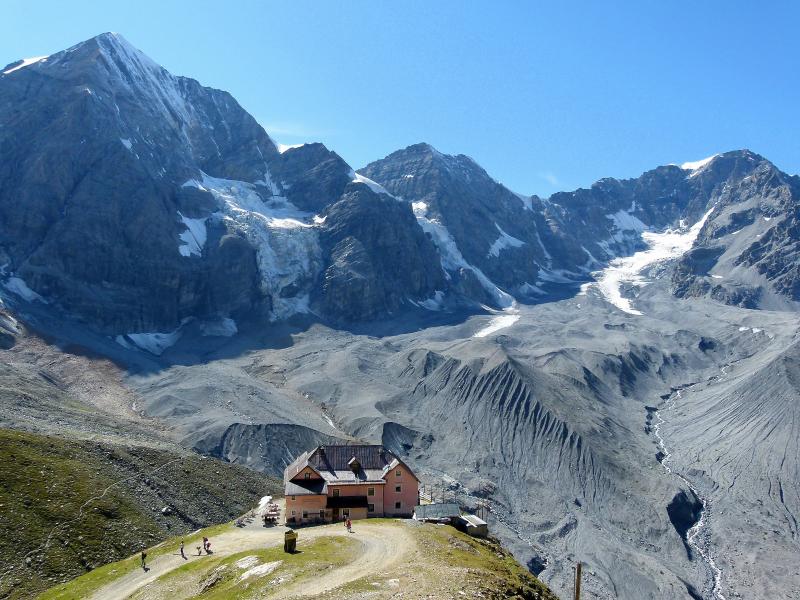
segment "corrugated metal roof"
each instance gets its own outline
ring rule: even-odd
[[[465,521],[474,526],[486,526],[487,524],[485,521],[475,515],[465,514],[460,517]]]
[[[458,504],[450,503],[446,503],[442,504],[438,504],[420,505],[415,507],[414,512],[415,515],[418,520],[427,519],[439,519],[454,518],[460,516],[461,512]]]

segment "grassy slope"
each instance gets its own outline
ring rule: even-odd
[[[73,578],[95,567],[130,555],[164,537],[167,532],[191,531],[201,526],[230,519],[251,507],[263,494],[280,492],[280,483],[251,471],[194,455],[179,455],[168,451],[139,447],[126,447],[71,440],[0,428],[0,512],[3,518],[0,552],[5,561],[0,573],[0,597],[26,598],[58,582]],[[161,509],[169,504],[173,514],[163,516]]]
[[[548,587],[534,576],[494,539],[481,539],[473,538],[446,525],[424,524],[413,521],[401,521],[414,535],[417,546],[415,554],[407,563],[387,574],[380,574],[351,583],[333,597],[359,598],[364,595],[385,589],[385,597],[392,598],[398,589],[404,590],[404,597],[415,598],[460,598],[465,591],[466,596],[494,599],[559,600]],[[397,581],[397,589],[392,585]]]
[[[277,587],[275,582],[287,579],[293,583],[321,575],[325,570],[346,564],[355,559],[358,541],[342,536],[329,538],[322,538],[302,546],[302,551],[291,555],[284,553],[282,547],[274,547],[261,550],[252,550],[209,561],[189,563],[161,577],[155,586],[141,589],[131,600],[174,600],[181,597],[193,597],[201,594],[204,600],[227,600],[253,598],[261,598]],[[246,568],[237,567],[236,562],[246,557],[257,557],[260,564],[277,563],[276,568],[264,577],[253,577],[243,581],[239,578]],[[177,595],[178,590],[185,592],[187,596]]]
[[[370,520],[385,527],[387,536],[391,536],[393,529],[403,527],[414,539],[416,547],[408,561],[387,572],[379,572],[323,594],[322,598],[392,598],[402,589],[404,598],[426,598],[449,599],[465,596],[493,599],[558,600],[547,587],[525,569],[494,541],[474,539],[450,527],[388,519]],[[300,554],[288,555],[279,547],[251,550],[223,557],[208,557],[201,561],[190,562],[162,576],[132,596],[134,600],[175,600],[198,597],[216,600],[263,598],[280,591],[283,581],[295,585],[309,578],[325,576],[325,572],[354,560],[358,549],[357,539],[344,536],[321,538],[303,543],[301,534]],[[138,558],[134,557],[109,565],[48,591],[38,600],[77,600],[130,571],[138,568]],[[259,564],[279,562],[275,569],[263,576],[242,580],[241,575],[253,564],[243,567],[235,563],[246,557],[257,557]],[[174,538],[148,552],[150,556],[163,552],[175,552],[179,538]],[[213,539],[220,527],[199,532],[195,537],[199,540],[204,534]],[[187,542],[187,547],[194,547],[192,540]]]

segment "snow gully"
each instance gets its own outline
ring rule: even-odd
[[[702,558],[708,569],[709,578],[704,586],[704,596],[710,600],[728,600],[722,591],[722,572],[715,562],[710,547],[711,543],[707,532],[703,530],[707,523],[710,510],[709,502],[689,480],[681,474],[673,470],[669,465],[671,454],[661,434],[661,426],[665,421],[661,414],[662,411],[667,411],[675,409],[675,400],[681,398],[681,391],[679,390],[670,396],[661,409],[654,411],[655,421],[653,432],[663,455],[660,461],[665,471],[681,480],[695,495],[701,501],[702,507],[699,520],[687,531],[687,543]],[[710,583],[710,595],[705,595]]]

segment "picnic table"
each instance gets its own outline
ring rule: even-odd
[[[269,502],[266,506],[262,515],[264,526],[266,526],[269,524],[275,524],[278,522],[280,515],[280,508],[277,504]]]

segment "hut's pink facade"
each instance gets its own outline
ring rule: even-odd
[[[333,446],[321,446],[299,456],[285,470],[286,521],[290,524],[303,524],[340,521],[349,518],[354,519],[389,516],[410,517],[419,501],[419,481],[411,469],[395,455],[380,445],[339,445]]]

